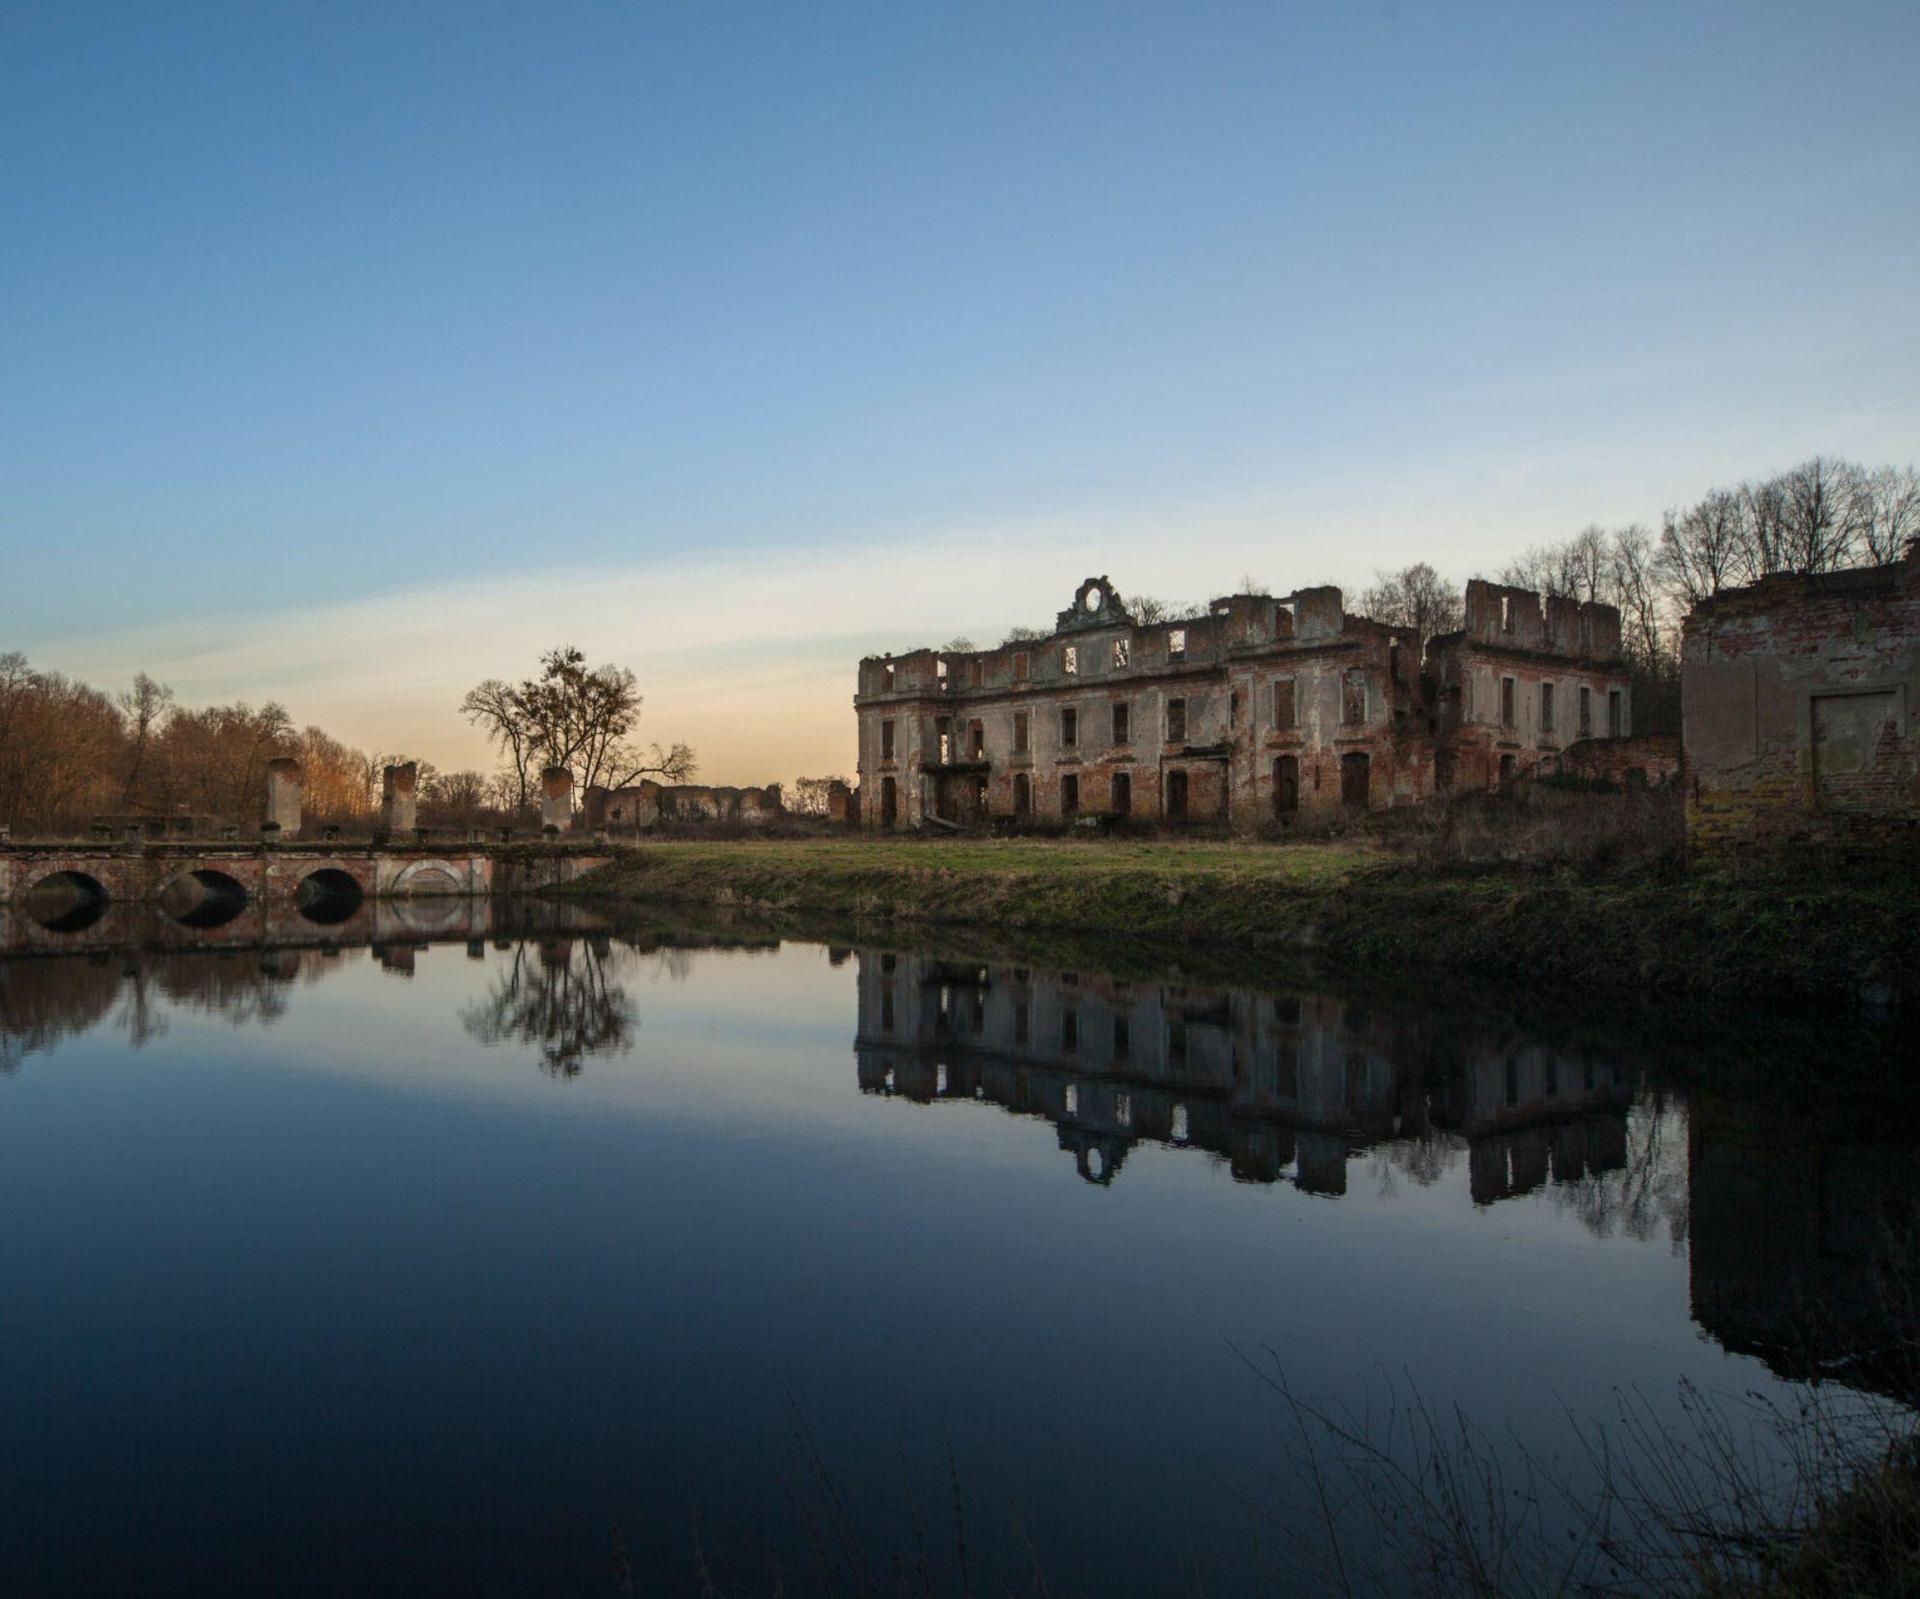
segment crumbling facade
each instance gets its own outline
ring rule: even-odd
[[[1338,588],[1305,589],[1284,597],[1237,595],[1216,601],[1203,617],[1147,624],[1138,623],[1105,577],[1084,580],[1049,637],[971,653],[928,650],[862,661],[857,698],[860,819],[870,829],[1028,817],[1063,823],[1086,817],[1228,821],[1243,826],[1408,803],[1432,791],[1432,761],[1420,680],[1419,640],[1414,631],[1347,615]]]
[[[1905,560],[1874,568],[1806,576],[1782,575],[1713,596],[1696,606],[1685,622],[1682,651],[1683,734],[1690,848],[1705,858],[1785,845],[1913,842],[1920,822],[1920,743],[1916,742],[1911,709],[1920,687],[1920,547],[1910,545]]]
[[[1049,637],[976,652],[924,650],[862,661],[857,696],[861,822],[887,830],[1027,817],[1064,824],[1088,816],[1229,822],[1241,831],[1411,803],[1446,787],[1485,787],[1539,770],[1581,739],[1628,737],[1632,723],[1617,610],[1476,582],[1467,586],[1467,628],[1434,641],[1425,662],[1417,631],[1347,614],[1337,587],[1222,598],[1197,619],[1139,624],[1104,577],[1085,580]]]
[[[1427,668],[1434,683],[1437,782],[1442,789],[1481,789],[1558,770],[1564,753],[1583,741],[1627,739],[1632,733],[1630,683],[1622,657],[1620,616],[1617,608],[1474,580],[1465,587],[1465,627],[1429,642]]]

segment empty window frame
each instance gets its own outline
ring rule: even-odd
[[[1550,682],[1543,682],[1540,687],[1540,724],[1542,733],[1552,733],[1555,729],[1555,685]]]
[[[1017,651],[1013,653],[1012,664],[1012,673],[1014,681],[1023,682],[1029,679],[1029,654],[1024,651]]]
[[[1016,754],[1027,753],[1029,746],[1030,714],[1024,711],[1014,713],[1014,728],[1013,749]]]
[[[1060,713],[1060,736],[1063,747],[1076,748],[1078,741],[1078,725],[1077,710],[1073,708],[1063,708]]]
[[[1168,650],[1170,661],[1181,661],[1185,659],[1187,648],[1187,630],[1183,628],[1173,628],[1168,635]]]
[[[984,723],[977,719],[970,722],[968,738],[969,742],[969,754],[972,759],[977,760],[984,758]]]
[[[1061,779],[1061,800],[1062,814],[1068,818],[1078,815],[1080,805],[1079,776],[1070,774]]]
[[[1061,1017],[1061,1047],[1063,1052],[1068,1053],[1076,1052],[1078,1047],[1078,1007],[1070,1006],[1063,1009]]]
[[[1294,731],[1297,726],[1297,692],[1295,679],[1289,677],[1276,679],[1272,686],[1273,704],[1273,725],[1276,731]]]
[[[1516,683],[1513,677],[1501,677],[1500,709],[1501,725],[1510,728],[1516,726]]]
[[[893,663],[889,662],[883,665],[881,677],[881,685],[883,692],[892,692],[896,685],[896,669]]]
[[[1067,675],[1077,675],[1079,666],[1078,650],[1077,646],[1069,645],[1063,648],[1061,661],[1063,673]]]
[[[1171,743],[1184,743],[1187,736],[1187,701],[1183,698],[1173,698],[1168,701],[1166,712],[1166,740]]]
[[[1612,738],[1621,738],[1624,732],[1624,695],[1620,689],[1610,689],[1608,693],[1608,724],[1607,737]]]
[[[1367,719],[1367,685],[1364,669],[1355,668],[1346,670],[1343,677],[1342,722],[1346,725],[1363,725]]]
[[[1578,732],[1584,737],[1591,733],[1591,688],[1587,685],[1580,685],[1578,692]]]
[[[895,722],[891,720],[882,720],[880,728],[880,757],[882,761],[892,761],[895,757]]]
[[[1113,703],[1111,710],[1112,742],[1117,745],[1125,745],[1130,743],[1130,707],[1127,701]]]
[[[1112,646],[1112,665],[1116,668],[1126,668],[1130,663],[1130,641],[1124,638],[1114,639]]]

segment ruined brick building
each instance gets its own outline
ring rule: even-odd
[[[1105,577],[1085,579],[1049,637],[978,651],[924,650],[863,660],[856,699],[861,821],[870,828],[969,825],[1000,817],[1069,822],[1081,816],[1230,822],[1241,828],[1417,802],[1448,781],[1488,784],[1532,770],[1583,735],[1628,731],[1627,679],[1619,658],[1619,614],[1610,607],[1551,602],[1544,618],[1537,595],[1470,584],[1467,629],[1441,641],[1440,673],[1430,681],[1417,632],[1345,613],[1339,588],[1307,588],[1283,597],[1242,593],[1217,600],[1200,618],[1140,624]]]
[[[1911,706],[1920,689],[1920,543],[1902,561],[1863,570],[1769,577],[1754,585],[1721,592],[1696,606],[1685,622],[1682,651],[1683,714],[1690,846],[1705,856],[1780,845],[1912,842],[1920,831],[1920,744],[1915,738]]]

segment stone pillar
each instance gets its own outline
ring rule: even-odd
[[[569,829],[572,819],[572,799],[573,779],[570,769],[563,767],[546,767],[541,772],[541,818],[543,832],[564,833]]]
[[[290,758],[279,758],[270,762],[267,769],[267,797],[266,822],[277,827],[277,836],[282,839],[298,838],[301,827],[303,770],[298,761]]]
[[[417,827],[417,765],[413,761],[400,765],[388,765],[383,770],[382,795],[382,830],[390,837],[409,837]]]

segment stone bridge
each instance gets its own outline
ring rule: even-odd
[[[610,859],[605,847],[591,844],[483,845],[296,843],[249,844],[127,841],[118,845],[73,843],[0,843],[0,906],[19,906],[36,889],[59,890],[81,904],[151,903],[192,915],[202,904],[331,907],[344,915],[366,901],[517,893],[567,882]]]

